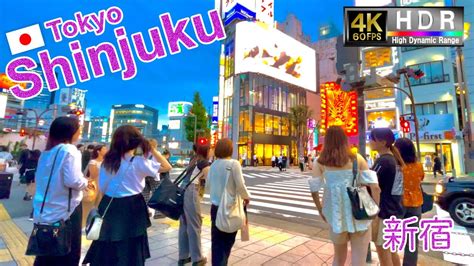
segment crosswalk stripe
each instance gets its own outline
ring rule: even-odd
[[[251,198],[251,200],[261,200],[280,203],[286,204],[290,204],[302,206],[311,207],[315,207],[314,203],[311,202],[293,200],[289,199],[284,199],[273,197],[262,196],[258,195],[253,195],[252,193]]]
[[[272,178],[276,178],[274,177],[279,178],[279,176],[266,173],[258,173],[261,175],[266,176]]]
[[[244,177],[251,178],[257,178],[248,174],[243,174]]]
[[[309,186],[307,185],[302,185],[286,184],[276,184],[273,186],[278,187],[285,187],[294,188],[309,189]]]
[[[265,202],[253,201],[251,199],[250,207],[248,208],[252,208],[256,206],[259,207],[272,208],[270,209],[282,210],[291,212],[295,212],[305,214],[315,215],[319,215],[319,213],[315,208],[315,207],[310,209],[298,207],[289,206],[285,205],[270,203]],[[209,195],[205,194],[207,195],[204,195],[205,198],[209,198]]]
[[[308,192],[292,191],[288,190],[284,190],[275,188],[271,188],[257,187],[253,186],[255,187],[250,187],[247,189],[256,190],[265,191],[276,192],[284,194],[302,195],[310,195],[310,193]]]
[[[291,188],[292,190],[297,191],[305,192],[309,193],[310,192],[309,189],[303,189],[295,188]],[[259,185],[261,184],[255,186],[259,187],[272,188],[278,188],[278,187],[270,185]],[[291,187],[286,187],[289,188]]]
[[[252,199],[254,195],[257,194],[270,196],[274,196],[288,198],[303,200],[313,201],[313,199],[311,196],[295,195],[291,195],[279,193],[276,193],[261,191],[254,190],[250,188],[247,190],[251,193],[252,197],[251,195]],[[321,192],[320,194],[322,194]]]
[[[265,176],[255,173],[249,173],[249,175],[251,175],[262,178],[267,178],[269,177]]]

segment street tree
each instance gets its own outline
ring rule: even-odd
[[[294,107],[290,108],[290,114],[289,118],[292,125],[296,132],[297,142],[297,146],[298,160],[304,155],[304,151],[307,145],[307,123],[308,119],[312,118],[312,110],[306,105],[299,105]]]
[[[205,107],[200,96],[199,92],[194,92],[193,105],[191,108],[190,113],[186,118],[184,122],[185,126],[186,139],[193,143],[195,134],[194,133],[194,127],[196,122],[196,138],[200,137],[204,137],[209,138],[210,136],[210,129],[208,126],[208,115]]]

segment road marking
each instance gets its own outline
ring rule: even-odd
[[[276,192],[286,194],[304,195],[306,196],[311,194],[308,192],[301,192],[297,191],[283,190],[275,188],[272,188],[270,185],[270,188],[257,187],[253,186],[254,187],[248,187],[248,189],[264,191]]]
[[[261,191],[254,190],[250,188],[248,188],[248,191],[251,192],[251,199],[256,194],[271,196],[276,196],[280,197],[296,199],[303,200],[313,201],[313,198],[309,196],[295,195],[289,195],[280,193],[276,193]]]
[[[302,185],[298,185],[284,184],[276,184],[275,187],[290,188],[305,189],[309,191],[309,186]]]
[[[244,177],[250,178],[254,179],[252,178],[257,178],[248,174],[243,174]]]
[[[299,189],[297,188],[285,187],[289,189],[291,188],[291,190],[305,192],[310,193],[309,189]],[[256,185],[256,187],[272,188],[277,188],[276,186],[268,185],[258,184],[260,185]]]
[[[249,173],[249,175],[252,175],[256,177],[264,178],[268,178],[269,177],[258,174],[254,173]]]
[[[297,207],[283,205],[270,203],[255,201],[251,201],[249,209],[253,207],[251,206],[255,206],[268,208],[287,211],[313,215],[319,215],[318,211],[314,209],[309,209]],[[209,198],[209,195],[205,195],[204,198]]]

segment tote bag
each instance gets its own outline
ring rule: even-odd
[[[233,175],[231,176],[232,167],[227,167],[226,184],[225,188],[222,195],[219,207],[217,213],[216,222],[216,226],[220,231],[228,233],[232,233],[237,231],[243,227],[245,220],[245,215],[244,210],[243,201],[240,195],[236,192],[234,197],[230,192],[229,187],[230,181],[235,183]]]

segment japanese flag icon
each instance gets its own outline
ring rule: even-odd
[[[16,30],[6,33],[7,40],[10,48],[11,54],[13,55],[24,52],[44,46],[44,40],[40,28],[39,24],[35,24],[27,27]]]

